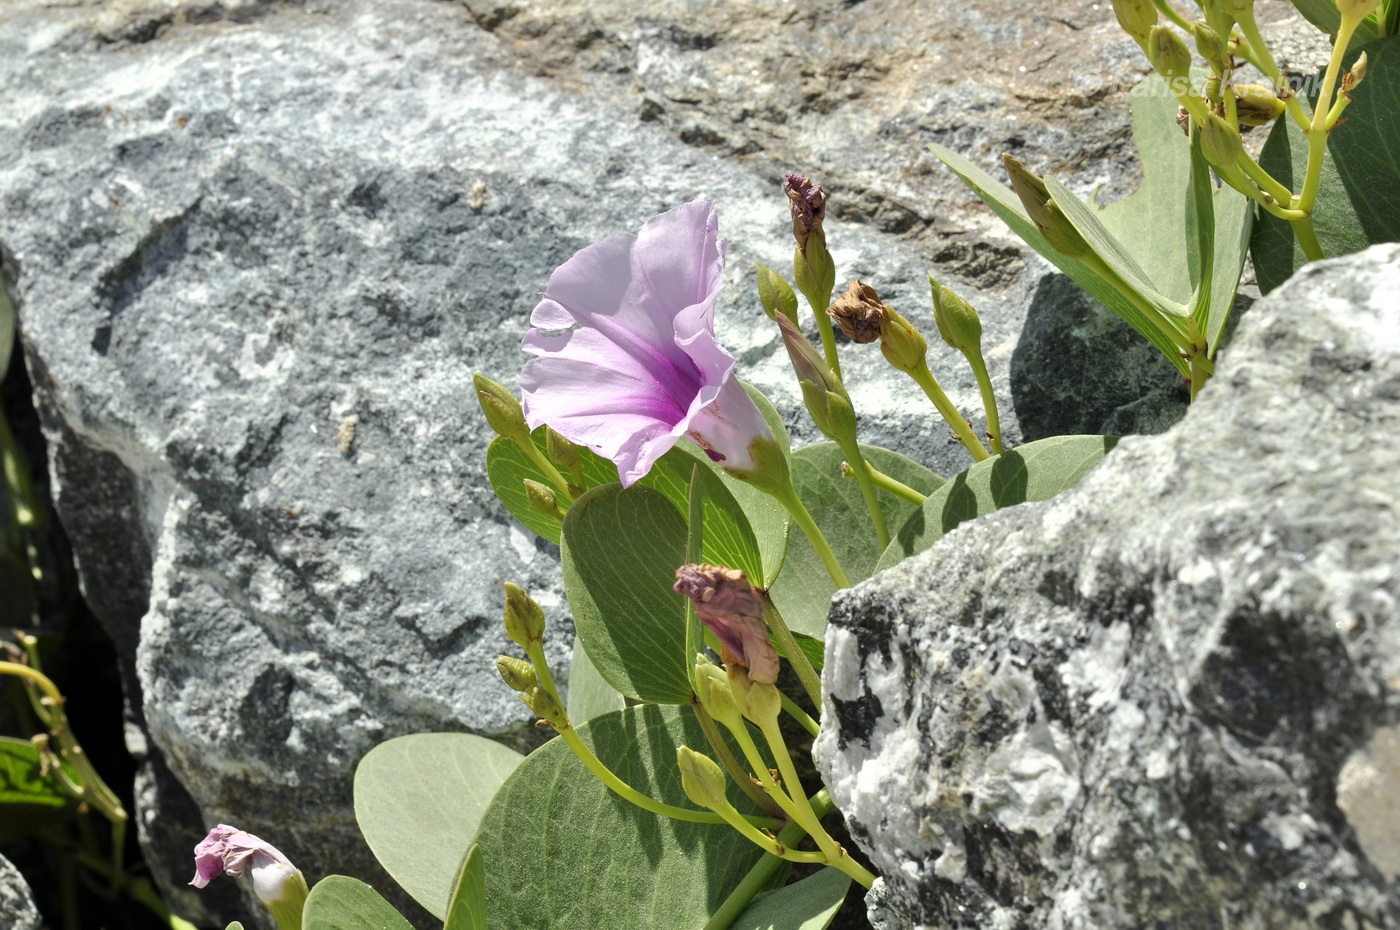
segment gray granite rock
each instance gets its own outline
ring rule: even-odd
[[[30,888],[24,878],[10,861],[0,855],[0,926],[9,930],[40,930],[40,915],[34,902]]]
[[[1348,928],[1400,926],[1400,751],[1400,470],[1400,244],[1310,266],[1250,310],[1202,396],[1178,425],[1162,436],[1127,438],[1076,488],[1048,502],[1015,507],[959,527],[930,549],[836,599],[828,628],[826,721],[817,745],[818,765],[855,835],[885,878],[888,907],[916,927],[1041,928]]]

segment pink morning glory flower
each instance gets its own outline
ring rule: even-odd
[[[196,874],[190,885],[203,889],[213,878],[225,873],[236,878],[251,870],[255,893],[264,904],[270,906],[295,894],[299,885],[301,897],[305,896],[304,882],[295,866],[276,848],[254,835],[220,823],[195,848]]]
[[[524,411],[531,429],[545,423],[574,443],[586,446],[617,464],[624,487],[636,482],[683,436],[699,444],[713,460],[740,476],[756,468],[751,444],[774,437],[757,408],[732,375],[735,360],[714,338],[713,309],[722,278],[726,242],[719,241],[715,205],[695,200],[648,220],[636,234],[613,235],[583,249],[554,271],[532,317],[522,348],[536,357],[525,364],[521,379]]]

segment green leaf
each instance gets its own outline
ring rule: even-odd
[[[890,568],[909,556],[928,549],[933,543],[962,522],[1023,502],[1046,500],[1073,486],[1117,444],[1117,436],[1062,436],[1048,438],[1023,445],[977,464],[950,480],[930,496],[904,523],[879,561],[877,571]]]
[[[42,754],[30,741],[0,736],[0,812],[0,843],[6,843],[23,836],[30,835],[72,816],[77,809],[77,803],[65,790],[55,772],[44,772]]]
[[[319,882],[309,893],[303,912],[303,930],[413,930],[413,926],[370,886],[356,879],[340,875],[330,875]]]
[[[1157,290],[1168,299],[1184,305],[1192,304],[1204,271],[1211,286],[1208,306],[1201,315],[1202,328],[1214,349],[1234,301],[1234,296],[1247,249],[1254,211],[1249,200],[1242,194],[1213,180],[1208,164],[1191,147],[1176,121],[1178,104],[1159,75],[1147,77],[1130,92],[1134,143],[1143,162],[1143,179],[1136,193],[1100,209],[1098,219],[1138,264]],[[1209,269],[1204,268],[1205,256],[1213,256]],[[1198,228],[1198,218],[1207,220],[1208,227]]]
[[[1291,0],[1294,6],[1310,22],[1335,40],[1340,23],[1340,16],[1335,0]],[[1352,38],[1349,47],[1353,49],[1381,36],[1380,29],[1374,13],[1362,21]]]
[[[488,930],[486,919],[486,876],[483,857],[478,846],[474,843],[463,860],[453,891],[443,930]]]
[[[1325,256],[1334,257],[1357,252],[1374,243],[1400,241],[1400,149],[1400,36],[1390,36],[1364,46],[1369,61],[1366,78],[1353,93],[1353,100],[1345,112],[1345,120],[1328,135],[1313,225]],[[1306,260],[1289,223],[1262,211],[1254,228],[1253,255],[1259,286],[1265,294],[1289,278]],[[1272,176],[1298,195],[1306,172],[1307,142],[1292,119],[1278,119],[1260,155],[1260,163]],[[1348,68],[1356,56],[1348,55]]]
[[[881,552],[858,482],[841,476],[840,465],[845,456],[834,442],[824,442],[800,448],[791,458],[794,487],[828,541],[852,584],[871,576]],[[791,629],[818,638],[824,632],[828,608],[835,587],[814,548],[799,529],[791,537],[786,564],[770,594]],[[933,472],[894,451],[862,444],[863,453],[870,465],[924,494],[932,493],[942,482]],[[882,490],[876,491],[889,527],[899,526],[917,505]]]
[[[578,635],[599,673],[624,696],[651,703],[688,703],[691,694],[687,671],[690,663],[685,655],[684,598],[673,590],[676,569],[685,561],[687,525],[676,505],[663,493],[640,484],[626,490],[615,484],[591,490],[578,500],[564,521],[561,559],[566,590]]]
[[[698,461],[701,465],[698,474],[703,505],[702,561],[744,570],[750,578],[764,578],[763,566],[757,541],[744,512],[724,482],[709,465],[708,458],[693,443],[685,442],[667,452],[638,483],[656,489],[666,495],[682,514],[688,514],[691,477]],[[692,448],[700,455],[690,454]]]
[[[239,921],[230,922],[224,930],[244,930],[243,924]]]
[[[457,733],[403,735],[374,747],[360,762],[354,776],[354,803],[357,820],[368,845],[388,873],[420,904],[440,919],[446,915],[457,871],[493,795],[524,758],[515,751],[483,737]]]
[[[727,825],[682,822],[646,813],[613,793],[588,772],[561,739],[554,739],[528,757],[497,795],[476,836],[486,862],[489,925],[500,930],[664,930],[700,927],[763,853]],[[681,787],[675,752],[681,744],[704,750],[707,742],[689,707],[636,706],[595,719],[578,731],[602,762],[635,788],[663,802],[693,809]],[[728,797],[741,810],[750,810],[747,800],[734,788]]]
[[[8,369],[14,343],[14,336],[17,323],[15,310],[9,296],[5,281],[0,277],[0,378],[3,378]]]
[[[523,481],[528,479],[540,482],[558,492],[553,483],[518,444],[503,437],[496,437],[487,450],[487,476],[497,496],[510,513],[531,531],[553,543],[559,543],[560,521],[540,514],[530,508]],[[580,464],[590,485],[604,485],[619,481],[616,466],[586,448],[579,447]],[[545,454],[547,444],[545,427],[539,427],[531,434],[532,441]],[[560,509],[568,510],[568,499],[560,499]],[[573,480],[571,475],[566,469],[563,473],[566,480]]]
[[[970,186],[978,195],[1014,232],[1048,261],[1057,267],[1103,304],[1126,321],[1155,346],[1185,375],[1189,375],[1189,364],[1182,358],[1174,342],[1092,268],[1076,259],[1064,256],[1050,246],[1027,215],[1017,195],[974,164],[951,150],[936,144],[930,144],[931,151]]]
[[[625,699],[601,675],[588,657],[580,638],[576,637],[573,647],[568,680],[567,711],[571,724],[578,726],[599,715],[621,709],[625,706]]]
[[[836,868],[826,867],[806,878],[754,899],[732,924],[731,930],[824,930],[834,918],[844,900],[851,878]]]

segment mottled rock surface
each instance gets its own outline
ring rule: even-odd
[[[1014,507],[958,528],[926,552],[836,599],[827,638],[828,721],[818,742],[818,764],[855,834],[885,877],[888,906],[918,927],[1039,928],[1348,928],[1400,926],[1397,886],[1400,779],[1400,470],[1400,245],[1313,265],[1250,309],[1199,402],[1164,436],[1126,438],[1078,487],[1049,502]]]
[[[0,926],[10,930],[39,930],[40,918],[29,887],[24,878],[9,860],[0,855]]]

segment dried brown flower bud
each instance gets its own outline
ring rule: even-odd
[[[778,655],[768,637],[762,598],[741,570],[702,564],[687,564],[677,568],[675,589],[691,600],[700,619],[720,640],[723,646],[722,659],[727,667],[738,665],[747,669],[750,682],[772,684],[776,682],[779,669]]]
[[[875,290],[856,279],[835,303],[826,310],[827,314],[835,320],[845,335],[856,343],[869,343],[879,340],[886,316],[886,307],[880,300]]]
[[[813,232],[821,229],[825,214],[826,196],[820,187],[807,178],[795,173],[789,173],[784,176],[783,189],[788,198],[793,222],[792,229],[799,248],[805,254],[808,239]]]

